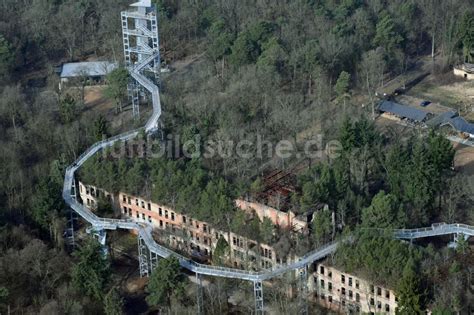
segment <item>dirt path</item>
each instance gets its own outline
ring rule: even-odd
[[[455,150],[455,159],[454,157],[455,164],[455,168],[465,175],[470,176],[474,176],[474,147],[472,147],[453,142],[453,146]]]
[[[93,111],[106,115],[109,111],[114,110],[114,105],[112,101],[105,97],[104,92],[106,86],[97,85],[99,86],[87,86],[85,89],[85,110],[95,110]]]

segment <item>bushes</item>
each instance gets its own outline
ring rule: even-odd
[[[185,295],[185,286],[186,278],[180,271],[180,267],[179,260],[176,258],[171,256],[160,260],[157,266],[153,271],[149,280],[147,288],[147,293],[149,294],[146,299],[149,305],[154,306],[164,306],[171,307],[171,299],[173,298],[182,299]]]
[[[376,283],[383,285],[387,285],[394,288],[398,283],[399,278],[408,259],[412,258],[416,261],[421,260],[421,254],[418,249],[411,247],[407,244],[394,239],[389,233],[385,237],[378,232],[367,230],[361,230],[356,233],[353,241],[341,244],[338,249],[335,256],[335,261],[338,266],[350,273],[357,273],[366,278]]]
[[[101,246],[95,239],[90,238],[86,242],[79,250],[74,253],[74,255],[78,261],[72,268],[72,284],[78,291],[90,297],[100,300],[104,297],[103,293],[110,275],[110,268],[109,263],[103,254]]]
[[[170,160],[163,158],[150,159],[134,158],[122,158],[117,160],[107,156],[95,156],[86,162],[80,172],[80,178],[86,183],[95,185],[111,192],[123,191],[132,194],[141,195],[152,200],[157,203],[166,205],[182,213],[191,215],[197,219],[216,223],[220,223],[224,215],[232,214],[234,210],[234,200],[236,196],[236,188],[229,182],[221,178],[214,178],[205,172],[196,161]]]

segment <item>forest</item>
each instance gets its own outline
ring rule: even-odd
[[[258,136],[267,141],[292,140],[299,151],[303,142],[321,134],[327,139],[340,139],[344,149],[340,159],[316,164],[298,176],[298,192],[291,201],[295,211],[301,212],[318,202],[325,202],[336,215],[338,231],[363,227],[407,227],[424,225],[437,221],[473,223],[471,192],[467,179],[451,170],[453,154],[445,140],[435,134],[416,134],[404,142],[380,135],[368,118],[376,101],[373,93],[386,81],[407,71],[423,56],[436,56],[432,71],[441,74],[454,64],[470,58],[474,43],[474,8],[469,0],[376,0],[218,1],[214,0],[190,1],[157,0],[161,45],[164,61],[172,67],[180,61],[198,60],[162,78],[163,132],[189,139],[198,134],[202,140],[253,140]],[[67,213],[61,195],[64,170],[81,152],[104,135],[116,132],[104,118],[84,110],[83,100],[64,95],[58,89],[58,76],[53,70],[63,62],[96,59],[123,61],[119,13],[130,3],[122,0],[5,0],[0,2],[0,153],[0,312],[25,313],[99,313],[119,297],[103,271],[109,266],[96,256],[94,246],[85,244],[78,255],[65,252],[63,236]],[[208,218],[233,212],[231,199],[251,190],[252,185],[267,167],[284,169],[296,163],[296,159],[269,158],[241,159],[231,156],[196,161],[134,160],[103,164],[99,171],[91,164],[86,176],[112,190],[123,188],[130,192],[149,193],[153,198]],[[443,252],[432,268],[438,268],[431,283],[444,283],[446,292],[462,292],[468,254]],[[317,214],[310,239],[292,240],[303,250],[335,237],[329,227],[329,213]],[[433,303],[447,310],[461,309],[466,298],[429,289],[423,303]],[[81,284],[81,266],[88,265],[87,258],[96,263],[93,270],[100,281],[85,288]],[[354,269],[375,265],[359,261],[340,263]],[[412,258],[417,270],[431,262],[417,255]],[[120,183],[120,171],[134,176],[130,183]],[[162,191],[143,190],[153,182],[162,186]],[[203,211],[208,204],[216,205],[214,214]],[[157,181],[162,174],[174,174],[166,181]],[[170,184],[184,187],[171,194]],[[111,293],[100,295],[90,287]],[[429,284],[420,281],[419,288],[429,288]],[[371,248],[381,246],[369,238]],[[193,196],[186,187],[200,191]],[[115,179],[103,183],[104,176]],[[171,299],[158,298],[165,304]]]

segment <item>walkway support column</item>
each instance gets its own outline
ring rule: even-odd
[[[102,254],[105,256],[109,255],[108,254],[108,249],[106,243],[106,230],[101,226],[93,226],[91,227],[86,229],[87,233],[92,235],[100,244],[102,249]]]
[[[196,273],[197,293],[197,313],[198,315],[202,315],[204,314],[203,307],[203,293],[202,280],[202,276],[198,273]]]
[[[75,178],[73,178],[71,188],[71,198],[76,201],[77,199],[77,192],[76,187]]]
[[[254,281],[254,286],[255,306],[255,314],[258,315],[263,315],[264,313],[264,309],[263,292],[263,288],[262,281]]]
[[[155,253],[150,250],[149,251],[149,258],[150,272],[154,272],[153,271],[156,267],[157,266],[159,257],[158,254]]]
[[[307,301],[308,295],[308,267],[306,264],[304,267],[299,269],[298,271],[299,275],[298,294],[298,302],[299,314],[307,315],[308,313],[308,305]]]
[[[67,222],[67,228],[65,233],[66,243],[67,247],[68,245],[69,250],[74,250],[75,248],[74,224],[75,226],[77,219],[77,214],[71,209],[73,208],[69,208],[69,216]]]
[[[146,245],[141,235],[139,233],[137,237],[138,241],[138,251],[139,267],[140,277],[148,277],[149,275],[149,265],[147,252],[148,250]]]
[[[135,119],[139,119],[140,115],[140,105],[139,107],[140,91],[138,85],[132,78],[131,81],[128,85],[128,93],[130,100],[131,98],[132,106],[132,114]]]

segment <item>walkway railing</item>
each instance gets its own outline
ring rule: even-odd
[[[474,236],[474,226],[463,224],[455,223],[451,224],[441,223],[436,223],[429,227],[413,229],[400,229],[394,230],[394,235],[396,238],[407,239],[413,239],[426,237],[439,236],[451,234],[462,234],[470,236]]]

